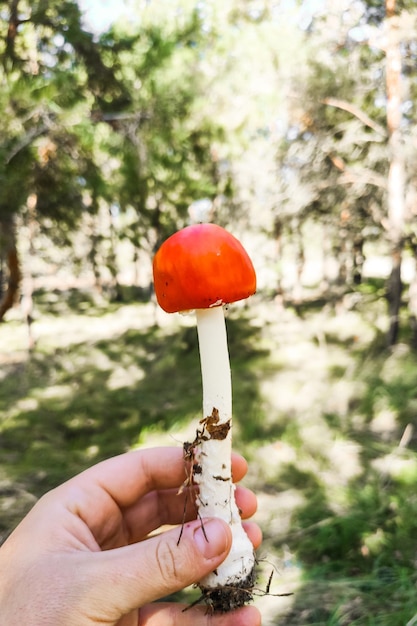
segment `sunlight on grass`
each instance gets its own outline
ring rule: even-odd
[[[413,424],[417,407],[417,358],[405,345],[384,353],[379,342],[379,312],[337,311],[329,309],[304,309],[302,317],[291,309],[277,309],[273,303],[254,302],[250,310],[232,310],[227,321],[233,377],[234,415],[234,446],[250,460],[246,484],[258,493],[259,506],[256,518],[265,533],[260,555],[258,588],[264,589],[273,568],[272,593],[295,593],[290,597],[256,596],[266,626],[312,624],[340,626],[351,625],[404,626],[415,614],[416,577],[414,539],[417,533],[417,441]],[[36,349],[28,354],[23,326],[16,320],[0,327],[1,356],[0,419],[0,536],[5,536],[40,494],[100,459],[137,447],[168,445],[182,447],[184,441],[192,441],[201,415],[201,384],[195,320],[161,314],[149,303],[67,311],[60,299],[59,314],[49,310],[35,321]],[[174,597],[194,598],[189,592]]]

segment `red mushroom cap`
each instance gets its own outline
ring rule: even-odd
[[[160,247],[154,258],[153,264],[154,284],[157,300],[162,309],[169,313],[195,309],[205,309],[245,299],[256,291],[256,274],[252,263],[247,253],[239,241],[230,233],[218,225],[205,223],[188,226],[168,238]]]

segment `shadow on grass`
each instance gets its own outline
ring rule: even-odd
[[[2,380],[0,395],[0,415],[4,416],[0,423],[0,475],[7,478],[4,489],[10,489],[10,481],[30,494],[38,496],[99,460],[125,451],[141,442],[147,433],[171,432],[175,443],[176,430],[201,418],[201,380],[196,328],[188,327],[168,331],[155,326],[139,330],[129,330],[119,335],[86,344],[72,343],[69,348],[35,350],[27,362],[16,365],[10,364]],[[258,349],[259,331],[245,318],[227,320],[234,378],[235,412],[256,415],[261,413],[258,383],[258,361],[267,357],[267,350]],[[12,509],[7,509],[0,523],[0,533],[7,533],[17,520]],[[242,422],[238,436],[244,440],[252,437],[255,422]]]
[[[302,582],[291,610],[278,623],[287,626],[295,626],[301,624],[322,624],[345,626],[351,624],[387,626],[405,626],[416,613],[416,593],[417,575],[415,570],[417,523],[417,501],[414,496],[416,484],[406,486],[397,481],[383,485],[379,473],[367,471],[358,480],[352,481],[348,489],[349,503],[344,513],[337,516],[318,490],[311,499],[308,505],[297,511],[293,519],[294,535],[286,542],[296,554],[303,568]]]
[[[416,570],[417,504],[417,445],[415,416],[417,407],[417,358],[404,344],[389,352],[374,348],[379,342],[379,336],[368,351],[353,346],[351,352],[357,364],[350,375],[361,382],[360,393],[351,399],[351,410],[348,415],[330,414],[324,416],[335,441],[341,438],[353,443],[358,451],[359,471],[339,488],[341,497],[333,502],[331,489],[326,489],[319,473],[301,472],[295,463],[283,467],[277,479],[282,489],[295,489],[303,494],[302,504],[293,511],[289,535],[274,543],[278,551],[284,543],[300,565],[301,579],[293,605],[284,616],[278,615],[275,622],[283,626],[297,626],[310,624],[334,626],[360,625],[379,626],[405,626],[415,617],[417,578]],[[337,368],[328,369],[335,379],[347,374]],[[349,349],[349,342],[340,342],[344,350]],[[337,343],[336,336],[331,341]]]
[[[285,544],[302,577],[291,607],[272,622],[284,626],[322,625],[404,626],[416,615],[417,451],[415,416],[417,412],[417,357],[402,345],[391,352],[383,351],[383,336],[377,329],[369,341],[356,340],[353,333],[337,335],[338,324],[326,328],[324,345],[318,345],[312,330],[309,348],[313,343],[319,352],[308,349],[308,359],[318,355],[317,374],[319,378],[323,354],[328,348],[327,385],[319,388],[329,395],[337,392],[339,381],[354,382],[346,411],[328,408],[316,412],[320,428],[331,434],[327,441],[310,442],[305,433],[315,418],[308,409],[284,417],[279,409],[266,420],[260,382],[280,371],[279,359],[269,359],[275,343],[265,344],[263,330],[244,317],[228,319],[229,345],[232,365],[237,446],[251,450],[253,444],[271,442],[271,449],[295,451],[293,459],[273,469],[269,480],[261,473],[259,488],[272,498],[283,493],[300,493],[293,510],[288,533],[285,537],[266,532],[266,544],[277,555]],[[187,327],[172,331],[150,326],[86,344],[73,343],[70,348],[38,351],[24,364],[11,365],[1,384],[0,411],[5,416],[0,425],[0,480],[6,474],[5,491],[11,484],[36,496],[94,462],[133,447],[149,432],[175,432],[200,417],[201,388],[196,329]],[[339,484],[328,479],[332,467],[324,447],[330,442],[346,441],[357,453],[358,470]],[[0,533],[7,533],[21,514],[10,507],[1,516]],[[297,337],[288,339],[291,349],[297,350]],[[307,377],[316,377],[315,366],[307,370]],[[309,340],[304,327],[301,348]],[[174,597],[187,601],[190,596],[178,594]],[[334,354],[350,357],[338,362]],[[301,325],[309,322],[307,310]],[[303,393],[305,378],[301,377],[300,388]],[[348,461],[336,459],[336,466]],[[301,358],[294,367],[304,366]],[[278,332],[287,332],[284,324]]]
[[[103,312],[116,311],[120,306],[120,301],[115,297],[114,288],[109,286],[103,286],[100,290],[87,287],[83,289],[79,288],[49,289],[38,288],[33,295],[37,310],[52,315],[59,316],[70,312],[90,316],[100,316]],[[153,292],[152,285],[144,288],[131,285],[120,285],[118,291],[119,300],[124,303],[148,303]]]

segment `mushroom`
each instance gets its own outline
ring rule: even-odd
[[[203,392],[203,418],[200,422],[193,442],[183,446],[193,467],[193,482],[198,485],[197,507],[201,518],[212,516],[220,517],[230,525],[233,537],[232,548],[226,560],[213,572],[198,583],[203,595],[214,611],[227,611],[241,606],[252,599],[255,559],[253,547],[242,526],[240,513],[235,501],[231,470],[232,420],[232,384],[223,305],[249,297],[256,291],[256,275],[252,262],[240,242],[226,230],[216,224],[204,223],[189,226],[175,233],[162,244],[154,258],[153,267],[155,292],[158,303],[168,313],[195,310],[200,354]]]

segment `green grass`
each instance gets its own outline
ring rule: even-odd
[[[278,310],[273,302],[254,301],[250,309],[231,312],[227,321],[233,376],[235,427],[234,445],[251,460],[247,483],[259,494],[258,520],[265,534],[260,556],[260,588],[265,587],[272,567],[276,570],[271,593],[295,592],[289,599],[259,594],[256,601],[264,615],[264,625],[405,626],[416,614],[417,577],[415,571],[417,524],[417,443],[415,423],[417,404],[417,357],[404,343],[389,352],[384,349],[381,301],[365,289],[355,308],[336,315],[331,307],[304,307],[302,318],[290,310]],[[181,445],[200,419],[201,389],[196,332],[191,320],[161,317],[157,325],[152,304],[98,305],[90,295],[71,292],[68,301],[39,293],[34,331],[39,340],[32,354],[26,351],[24,330],[16,318],[0,327],[0,345],[4,345],[0,383],[0,538],[5,537],[39,495],[98,460],[142,444]]]
[[[36,349],[27,357],[23,350],[12,353],[3,368],[0,391],[0,422],[1,476],[37,496],[93,463],[139,445],[151,434],[172,433],[172,445],[182,445],[175,440],[177,432],[200,419],[201,385],[196,329],[192,326],[171,325],[165,328],[136,321],[150,306],[123,307],[128,315],[116,332],[108,336],[109,316],[120,314],[122,308],[97,313],[92,323],[97,336],[81,340],[77,329],[83,326],[84,314],[67,315],[66,339],[53,327],[56,321],[62,322],[63,316],[56,317],[49,311],[44,325],[49,329],[39,340]],[[230,348],[237,370],[245,362],[245,369],[235,387],[237,411],[258,416],[257,367],[250,368],[264,353],[256,347],[256,331],[244,317],[229,321]],[[6,532],[15,521],[12,509],[1,515],[0,531]],[[256,417],[240,435],[242,439],[250,437],[257,423]],[[4,325],[0,330],[6,335],[11,329]],[[132,317],[133,328],[129,328],[129,313]],[[237,336],[244,338],[243,342],[237,342]]]

